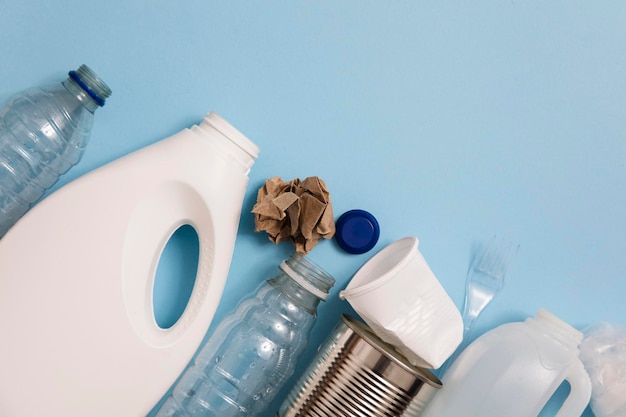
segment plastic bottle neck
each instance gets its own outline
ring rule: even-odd
[[[81,65],[76,71],[70,71],[69,76],[62,84],[68,91],[77,98],[86,109],[93,113],[99,107],[104,106],[106,99],[111,95],[111,90],[90,68],[85,65]]]
[[[193,126],[191,129],[195,131],[208,132],[212,131],[218,133],[217,138],[221,139],[214,142],[216,146],[220,148],[231,158],[242,166],[247,174],[252,166],[259,153],[259,147],[215,112],[210,112],[199,125]]]
[[[540,309],[534,318],[529,318],[525,321],[531,325],[536,327],[544,334],[554,339],[566,347],[576,349],[581,344],[584,334],[544,309]]]
[[[294,253],[289,259],[283,262],[280,266],[282,273],[275,278],[269,280],[269,283],[280,290],[281,292],[310,313],[315,314],[320,301],[324,301],[327,297],[330,289],[334,284],[335,280],[326,272],[308,260],[302,255],[298,253]]]

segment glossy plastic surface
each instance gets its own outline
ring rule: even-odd
[[[28,89],[11,97],[0,113],[0,238],[58,179],[58,178],[78,162],[83,154],[89,138],[96,108],[104,104],[104,100],[111,92],[105,84],[86,66],[81,66],[78,71],[70,71],[71,76],[62,83]],[[98,97],[89,87],[98,88],[103,98]],[[99,100],[97,103],[88,91]]]
[[[316,319],[317,305],[327,294],[335,280],[330,276],[298,254],[294,255],[281,265],[281,273],[276,277],[263,283],[252,296],[244,299],[233,312],[222,321],[199,353],[192,366],[187,369],[175,386],[172,395],[168,397],[157,413],[156,417],[253,417],[261,415],[286,381],[294,372],[299,359],[307,344],[312,327]],[[306,287],[300,284],[307,281]]]
[[[366,262],[354,275],[345,289],[339,293],[340,298],[347,300],[354,309],[381,339],[395,347],[414,365],[429,368],[439,368],[458,346],[462,338],[462,321],[460,313],[432,271],[418,248],[418,238],[411,236],[397,240],[385,247]]]
[[[0,344],[0,414],[14,417],[44,415],[57,417],[80,416],[145,416],[182,371],[203,338],[219,301],[229,268],[249,170],[259,149],[240,134],[246,151],[221,133],[227,123],[212,113],[204,122],[111,163],[63,187],[30,211],[0,242],[0,328],[7,343]],[[168,329],[159,328],[154,318],[152,301],[154,277],[160,254],[171,236],[182,224],[190,224],[197,231],[200,247],[197,276],[188,305],[179,320]]]

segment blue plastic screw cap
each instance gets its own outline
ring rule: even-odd
[[[340,247],[347,252],[353,254],[362,254],[367,252],[375,246],[379,238],[380,230],[378,222],[374,216],[368,212],[363,210],[355,209],[346,212],[340,216],[336,223],[336,240]]]

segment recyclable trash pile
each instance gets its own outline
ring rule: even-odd
[[[294,372],[318,317],[317,306],[327,298],[335,279],[306,257],[322,240],[336,238],[339,248],[356,255],[374,249],[381,232],[377,219],[364,209],[349,210],[335,221],[329,188],[319,176],[287,181],[273,176],[259,189],[253,211],[256,232],[266,232],[271,243],[291,243],[295,250],[255,292],[241,301],[200,346],[218,305],[229,270],[250,170],[259,154],[259,147],[214,112],[200,123],[86,174],[35,204],[63,173],[78,162],[87,144],[95,110],[104,105],[112,90],[85,65],[58,85],[29,90],[12,98],[0,115],[0,298],[0,326],[7,341],[0,349],[0,416],[144,416],[166,395],[156,412],[156,417],[230,416],[275,416],[536,417],[565,381],[571,388],[559,410],[558,417],[580,416],[589,403],[598,417],[626,416],[626,330],[606,324],[594,326],[583,333],[544,309],[523,321],[503,324],[468,343],[474,320],[503,287],[505,275],[519,246],[491,244],[472,264],[467,279],[465,307],[461,314],[419,251],[419,239],[411,235],[395,241],[375,253],[355,273],[339,295],[359,317],[343,315],[276,411],[268,409]],[[150,294],[159,257],[172,234],[184,225],[192,225],[200,238],[199,266],[189,306],[171,328],[160,328],[154,320]]]

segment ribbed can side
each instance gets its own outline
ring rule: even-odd
[[[428,383],[419,370],[407,367],[379,346],[377,340],[350,321],[348,326],[345,318],[321,347],[316,357],[284,401],[277,415],[279,417],[321,417],[334,416],[367,417],[417,417],[440,386]]]

